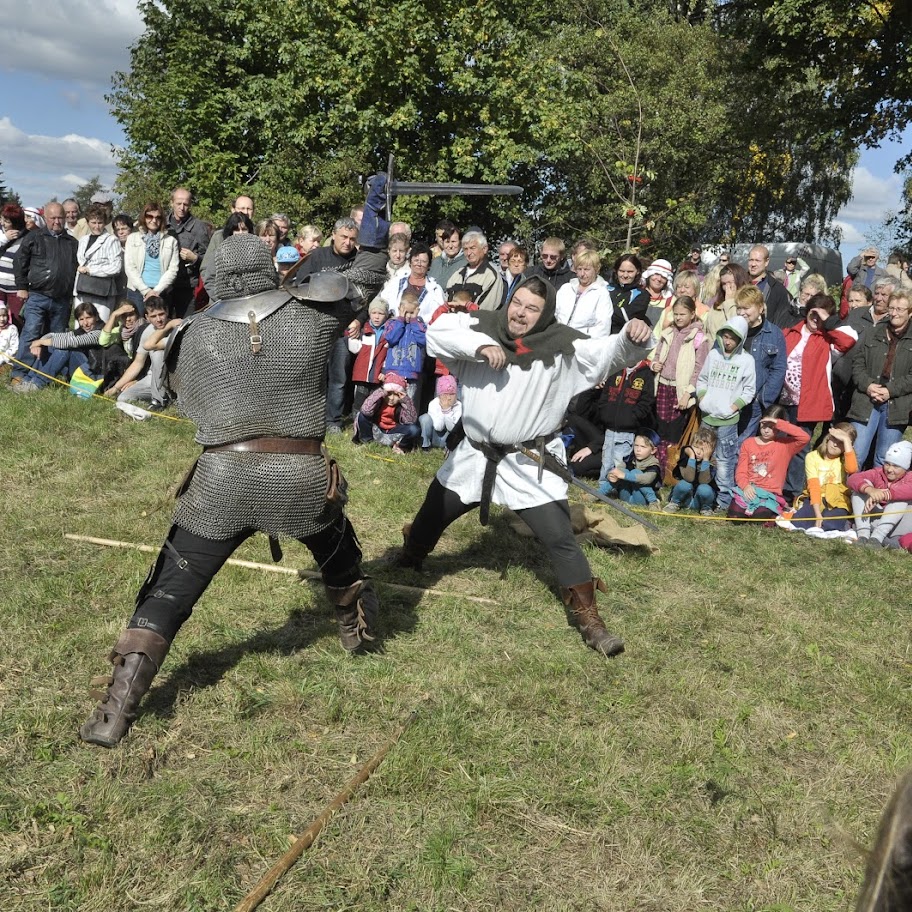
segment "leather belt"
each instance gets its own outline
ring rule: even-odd
[[[303,455],[321,455],[323,451],[323,438],[316,438],[257,437],[249,440],[204,447],[204,453],[221,452],[230,452]]]

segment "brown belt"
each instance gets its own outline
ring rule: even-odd
[[[259,437],[248,440],[205,447],[203,452],[233,452],[279,454],[312,455],[320,455],[323,451],[323,438],[316,438]]]

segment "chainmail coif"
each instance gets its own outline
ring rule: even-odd
[[[260,239],[250,234],[235,234],[225,239],[219,246],[215,254],[216,274],[214,286],[214,298],[219,301],[243,297],[274,289],[278,286],[278,277],[270,253]]]

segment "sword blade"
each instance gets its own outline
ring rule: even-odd
[[[392,181],[390,185],[390,192],[392,196],[490,196],[507,195],[512,196],[519,195],[523,192],[523,188],[517,185],[469,184],[450,182],[416,182]]]
[[[544,463],[539,457],[538,453],[526,447],[519,445],[517,450],[566,481],[594,497],[601,502],[647,528],[659,532],[658,526],[635,513],[620,502],[609,499],[597,489],[581,481],[577,478],[551,454],[547,454]]]

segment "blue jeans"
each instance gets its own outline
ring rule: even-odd
[[[433,447],[446,448],[447,432],[439,433],[434,429],[433,420],[427,412],[419,416],[419,422],[421,430],[421,444],[422,448],[427,449]]]
[[[600,483],[605,482],[609,471],[616,467],[622,468],[626,459],[633,451],[634,433],[606,429],[602,454],[602,466],[599,478]]]
[[[342,426],[346,387],[349,377],[349,364],[350,354],[346,337],[341,337],[333,344],[328,363],[328,384],[326,400],[326,424],[338,427]]]
[[[599,491],[603,496],[615,491],[621,501],[637,505],[647,505],[658,500],[657,494],[653,487],[646,485],[639,485],[632,481],[622,479],[615,482],[607,480],[600,483]]]
[[[852,423],[857,433],[854,449],[857,457],[859,468],[863,467],[868,456],[871,446],[876,442],[874,465],[880,466],[884,465],[886,451],[892,445],[900,441],[905,433],[906,425],[888,425],[888,412],[889,402],[873,406],[871,414],[866,425],[854,420]]]
[[[698,484],[695,489],[692,483],[682,480],[676,483],[669,497],[669,502],[674,502],[686,509],[700,510],[705,509],[712,509],[715,503],[715,492],[709,484]]]
[[[24,325],[20,337],[20,345],[16,356],[18,360],[31,366],[37,361],[30,351],[30,344],[49,332],[66,332],[71,309],[71,300],[53,299],[37,292],[31,292],[23,310]],[[10,375],[21,379],[25,377],[27,369],[16,366]]]
[[[79,366],[87,373],[88,359],[81,351],[75,350],[55,349],[49,353],[44,361],[36,360],[34,367],[53,378],[63,374],[68,381]],[[28,379],[37,386],[42,387],[50,385],[52,381],[46,377],[35,374],[30,374]]]
[[[705,421],[700,423],[701,428],[711,428],[717,433],[717,443],[714,454],[716,465],[716,482],[718,489],[717,505],[720,509],[727,510],[732,500],[734,483],[734,478],[739,449],[737,424],[718,426],[710,426]]]

